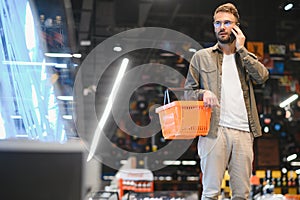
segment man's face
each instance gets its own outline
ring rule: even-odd
[[[231,31],[234,26],[237,22],[235,17],[233,14],[225,12],[218,12],[214,17],[214,29],[216,37],[219,42],[224,44],[228,44],[232,42],[234,37],[233,34],[231,36]]]

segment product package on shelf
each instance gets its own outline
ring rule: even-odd
[[[119,193],[120,199],[124,195],[124,191],[128,191],[139,192],[143,193],[144,192],[153,192],[154,190],[153,174],[150,170],[146,169],[122,169],[122,170],[118,172],[116,176],[117,176],[118,181]]]

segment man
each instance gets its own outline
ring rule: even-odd
[[[202,173],[202,182],[203,186],[202,199],[217,199],[220,192],[221,184],[225,172],[227,168],[230,176],[230,185],[232,192],[232,199],[248,199],[250,191],[250,178],[252,170],[253,154],[253,141],[254,137],[262,136],[252,84],[263,84],[268,78],[269,74],[267,69],[258,61],[256,56],[245,49],[245,37],[239,26],[239,15],[235,6],[229,2],[220,6],[215,10],[213,18],[214,31],[218,42],[215,46],[197,51],[191,61],[185,85],[186,88],[191,88],[194,90],[187,90],[186,95],[187,99],[194,99],[203,100],[205,106],[213,107],[210,128],[207,137],[199,137],[198,144],[198,151],[200,158],[200,165]]]

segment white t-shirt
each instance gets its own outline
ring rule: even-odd
[[[226,127],[232,128],[245,131],[249,131],[248,118],[242,90],[240,81],[235,60],[235,54],[225,55],[224,53],[222,68],[222,74],[221,97],[221,101],[220,105],[221,107],[220,116],[220,120],[219,125]]]

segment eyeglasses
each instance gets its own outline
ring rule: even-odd
[[[239,23],[230,21],[228,20],[224,20],[226,21],[221,22],[223,21],[216,21],[213,23],[215,28],[220,28],[223,23],[226,28],[227,28],[231,26],[232,24],[237,23],[235,24],[239,25]]]

